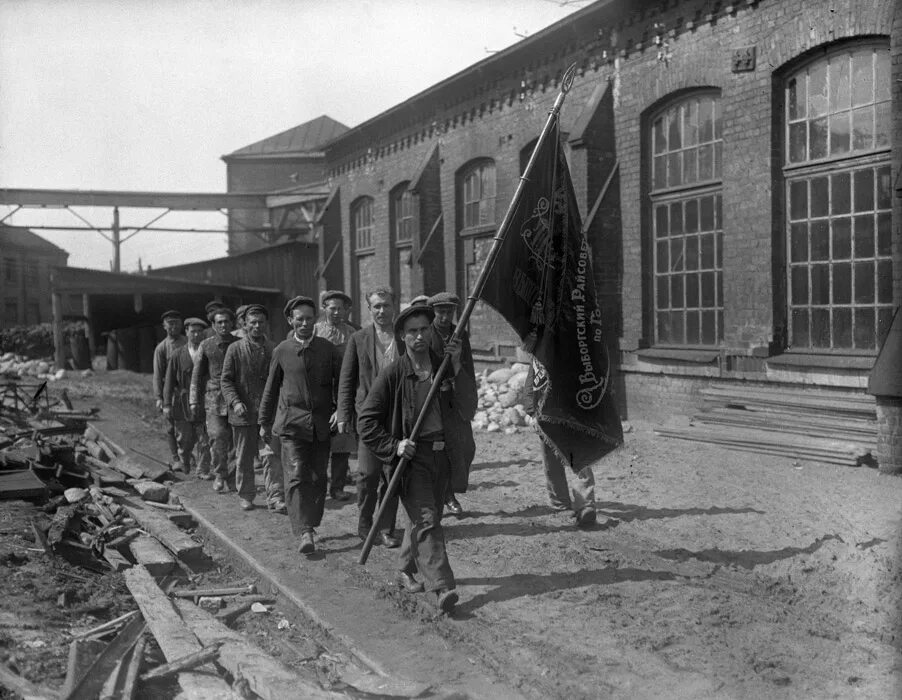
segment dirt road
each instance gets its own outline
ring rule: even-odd
[[[486,671],[521,695],[539,698],[888,698],[902,695],[900,659],[900,517],[902,481],[871,470],[800,463],[656,437],[652,425],[634,422],[623,446],[595,470],[600,513],[611,520],[588,531],[575,528],[570,517],[548,508],[537,439],[532,433],[479,435],[470,491],[461,497],[467,516],[446,519],[447,544],[462,598],[454,619],[438,618],[421,597],[400,593],[393,588],[394,552],[376,548],[362,576],[353,537],[357,507],[331,502],[319,536],[323,557],[311,565],[286,547],[280,554],[295,576],[304,577],[304,567],[318,566],[333,577],[337,596],[346,584],[369,586],[378,598],[389,601],[414,634],[435,635],[478,656]],[[139,396],[144,378],[113,372],[71,385],[70,394],[91,402],[91,396]],[[150,427],[134,431],[136,446],[149,451],[160,449],[160,440]],[[211,493],[207,482],[187,486],[186,496],[199,502],[230,498]],[[266,514],[267,528],[287,539],[288,521]],[[243,513],[217,504],[216,509],[235,522]],[[136,415],[149,416],[145,404],[129,399]],[[440,653],[410,664],[442,664]],[[368,641],[391,645],[391,638]],[[273,541],[263,530],[259,541]]]

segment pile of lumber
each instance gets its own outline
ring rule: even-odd
[[[748,386],[741,384],[713,384],[700,390],[705,402],[702,411],[692,416],[689,426],[669,426],[656,428],[656,434],[674,438],[721,445],[738,450],[824,463],[852,466],[873,465],[877,438],[876,408],[874,398],[863,394],[836,390],[809,390],[797,387]]]

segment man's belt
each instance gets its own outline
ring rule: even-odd
[[[416,444],[418,448],[421,446],[425,449],[431,449],[431,451],[444,451],[446,447],[446,442],[443,440],[417,440]]]

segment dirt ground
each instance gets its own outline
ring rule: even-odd
[[[466,516],[445,519],[449,553],[462,599],[452,620],[429,614],[422,597],[399,593],[392,586],[394,554],[377,547],[362,574],[347,536],[356,526],[356,507],[332,502],[318,535],[324,559],[340,578],[373,587],[414,625],[480,654],[480,663],[522,696],[540,698],[886,698],[902,696],[900,522],[902,481],[865,468],[838,467],[745,453],[654,436],[653,425],[633,420],[624,445],[595,470],[600,515],[608,519],[588,531],[575,528],[572,517],[548,507],[537,437],[527,431],[514,435],[480,434],[469,492],[460,497]],[[57,596],[34,590],[21,558],[32,556],[26,541],[4,524],[15,506],[3,503],[0,524],[0,655],[41,653],[39,648],[9,650],[8,624],[23,619],[17,608],[30,598],[34,610],[52,610]],[[151,451],[161,447],[147,393],[149,379],[120,371],[67,382],[71,398],[91,405],[109,397],[134,408],[128,420],[144,422],[133,446]],[[58,656],[48,659],[47,678],[65,673]],[[442,664],[439,657],[420,662]],[[69,585],[62,577],[53,586]]]

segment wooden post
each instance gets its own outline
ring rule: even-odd
[[[66,369],[65,361],[66,357],[65,348],[63,342],[63,331],[62,302],[60,293],[54,291],[51,295],[52,309],[52,326],[54,346],[54,354],[55,364],[57,369]]]
[[[86,325],[85,332],[87,337],[92,364],[93,366],[93,359],[96,354],[96,348],[94,332],[94,328],[91,315],[90,302],[90,295],[85,292],[82,296],[82,310]]]
[[[111,231],[111,235],[113,248],[113,272],[117,273],[121,272],[121,258],[120,251],[121,247],[119,211],[118,207],[114,207],[113,214],[113,222]]]

